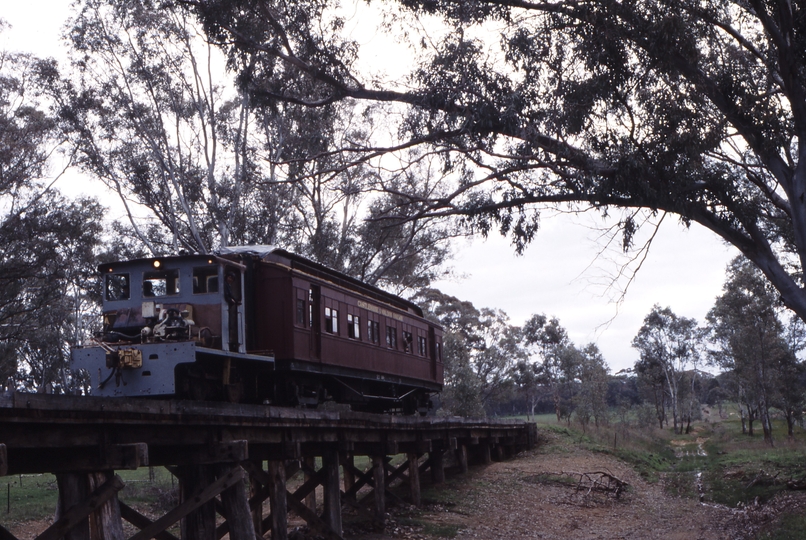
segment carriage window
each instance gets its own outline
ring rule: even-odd
[[[353,339],[360,339],[360,317],[351,314],[347,314],[348,336]]]
[[[397,349],[397,335],[396,328],[387,326],[386,329],[386,342],[388,347],[393,349]]]
[[[369,341],[378,345],[380,336],[379,333],[379,324],[377,321],[367,320],[367,334]]]
[[[436,355],[436,359],[441,361],[442,360],[441,353],[441,345],[438,341],[435,345]]]
[[[427,343],[426,338],[422,336],[418,336],[418,351],[420,356],[426,356],[427,347]]]
[[[296,325],[304,327],[305,325],[305,304],[306,304],[305,300],[297,298],[296,303]]]
[[[325,307],[325,331],[334,334],[338,334],[338,311],[327,307]]]
[[[106,299],[111,301],[118,300],[125,300],[130,298],[129,274],[106,274]]]
[[[218,284],[218,267],[212,266],[208,266],[206,267],[198,267],[193,269],[193,294],[217,293],[219,289]]]
[[[405,352],[410,353],[413,351],[413,338],[412,333],[404,330],[402,333],[403,341],[403,345]]]
[[[174,270],[156,271],[144,273],[143,284],[143,297],[154,297],[175,295],[179,294],[179,271],[175,268]]]

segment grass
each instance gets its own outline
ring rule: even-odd
[[[3,477],[4,482],[0,483],[0,494],[2,522],[17,523],[30,520],[42,519],[55,515],[58,499],[58,489],[55,474],[34,474],[9,477]],[[127,486],[119,493],[119,499],[133,506],[148,507],[157,513],[171,508],[176,505],[176,491],[171,479],[172,475],[162,468],[143,468],[133,471],[116,471]]]
[[[178,504],[178,484],[174,477],[164,468],[144,468],[132,471],[118,471],[117,473],[127,486],[119,494],[119,499],[133,507],[147,508],[158,514],[166,512]]]
[[[611,454],[631,464],[646,481],[657,482],[661,473],[671,470],[676,463],[673,449],[669,447],[667,437],[658,430],[631,430],[619,425],[597,428],[589,428],[583,433],[574,425],[556,424],[556,417],[550,416],[552,423],[539,424],[539,431],[544,430],[564,438],[566,444],[578,445],[591,451]]]
[[[739,419],[729,419],[709,426],[707,433],[708,440],[703,446],[708,455],[699,464],[702,471],[705,491],[705,500],[730,506],[751,502],[757,499],[761,502],[767,501],[777,493],[784,489],[787,480],[801,481],[806,478],[806,433],[799,428],[793,441],[787,438],[785,421],[779,419],[773,423],[773,437],[776,442],[774,447],[769,446],[758,431],[754,438],[742,433]]]
[[[446,524],[439,524],[425,523],[423,527],[423,533],[432,536],[436,536],[442,538],[454,538],[458,535],[460,528],[458,525]]]
[[[35,475],[24,475],[2,478],[0,500],[3,504],[0,513],[3,517],[3,521],[14,522],[19,522],[34,518],[38,518],[54,514],[58,498],[58,490],[55,476],[51,474],[37,474]]]

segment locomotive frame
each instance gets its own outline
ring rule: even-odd
[[[271,246],[249,246],[222,250],[217,256],[195,255],[141,259],[104,264],[99,267],[104,280],[103,310],[104,326],[94,343],[73,349],[72,368],[88,370],[95,396],[175,396],[186,399],[239,401],[313,407],[327,401],[349,404],[355,411],[425,413],[432,406],[431,396],[441,390],[443,381],[441,327],[426,319],[417,305],[299,256]]]

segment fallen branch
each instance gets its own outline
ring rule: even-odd
[[[792,490],[806,490],[806,481],[800,480],[802,481],[789,480],[786,485],[787,485],[787,489]]]
[[[600,491],[606,494],[611,493],[618,499],[621,493],[629,486],[629,483],[617,477],[610,472],[600,471],[583,472],[567,471],[563,471],[561,474],[578,478],[577,487],[577,491],[586,489],[586,496],[593,491]]]
[[[766,473],[762,469],[758,474],[750,483],[745,486],[745,490],[749,489],[755,485],[760,482],[764,485],[774,484],[780,472],[775,475],[771,477]]]

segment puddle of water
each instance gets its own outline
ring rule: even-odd
[[[706,438],[696,438],[696,449],[690,449],[691,445],[691,441],[685,440],[675,440],[671,441],[672,445],[679,448],[675,448],[675,454],[677,458],[686,457],[705,457],[709,454],[704,450],[704,444],[710,439]],[[703,475],[702,471],[697,471],[695,475],[695,482],[700,503],[704,505],[704,497],[705,495],[702,477]],[[688,447],[684,450],[680,447]]]
[[[698,492],[699,497],[699,501],[701,504],[704,500],[704,490],[702,480],[702,472],[698,471],[696,475],[696,484]]]
[[[679,458],[682,457],[692,457],[690,456],[705,457],[708,455],[702,446],[710,439],[706,438],[697,438],[695,442],[697,445],[696,450],[687,449],[683,450],[678,448],[675,449],[675,456]],[[690,446],[692,442],[685,440],[674,440],[670,442],[675,447]]]

